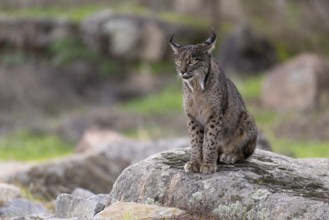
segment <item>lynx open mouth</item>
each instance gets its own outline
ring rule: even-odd
[[[192,75],[184,75],[181,77],[185,80],[189,80],[188,79],[192,78]]]

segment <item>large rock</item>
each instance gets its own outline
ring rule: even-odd
[[[134,17],[113,15],[110,11],[102,11],[91,16],[82,22],[81,27],[85,37],[86,43],[93,48],[97,50],[120,58],[124,58],[129,60],[138,58],[147,60],[158,59],[163,56],[163,43],[162,45],[164,35],[159,26],[152,22],[147,22],[143,19]],[[147,53],[148,49],[153,44],[153,48],[150,55]],[[147,36],[147,31],[153,31],[154,35]]]
[[[165,139],[161,140],[144,142],[138,142],[124,137],[117,133],[108,130],[90,129],[79,143],[77,150],[81,153],[69,157],[32,165],[26,170],[17,172],[3,177],[3,181],[17,183],[30,187],[33,183],[32,193],[55,197],[60,193],[71,193],[75,188],[80,187],[96,193],[109,193],[115,181],[122,171],[128,166],[156,153],[171,149],[184,148],[190,145],[188,138]]]
[[[121,134],[111,130],[101,129],[96,128],[92,128],[85,131],[84,134],[81,139],[77,145],[76,150],[78,152],[84,152],[91,151],[99,149],[109,148],[112,145],[132,145],[135,143],[131,140],[126,138],[122,135]]]
[[[59,219],[81,219],[92,220],[90,219],[99,220],[104,220],[108,219],[115,220],[120,220],[130,218],[141,220],[154,219],[190,219],[188,220],[199,219],[194,216],[192,216],[181,210],[177,208],[171,208],[154,205],[141,204],[129,202],[119,202],[115,203],[108,207],[104,209],[104,204],[98,202],[92,198],[89,199],[76,197],[72,195],[66,194],[62,194],[57,197],[56,202],[55,213],[55,217]],[[105,198],[104,196],[101,198]]]
[[[113,89],[109,88],[109,83],[96,74],[94,66],[86,62],[77,61],[65,67],[59,68],[43,63],[33,64],[23,64],[14,66],[0,65],[0,101],[2,105],[1,111],[7,113],[14,110],[17,111],[24,109],[24,114],[30,110],[36,111],[40,112],[42,110],[47,112],[65,108],[66,107],[83,103],[92,100],[98,103],[109,103],[113,96]],[[107,95],[107,101],[103,96]],[[59,73],[63,76],[58,77]]]
[[[37,213],[35,214],[31,214],[17,217],[7,218],[5,219],[8,220],[79,220],[77,219],[58,219],[54,218],[54,216],[53,214],[43,213]]]
[[[262,102],[267,107],[279,111],[304,111],[316,109],[318,106],[329,102],[329,62],[324,58],[314,54],[302,54],[282,65],[278,66],[267,73],[263,85]]]
[[[0,183],[0,206],[1,206],[12,200],[21,196],[21,193],[19,188],[13,185],[2,183]]]
[[[77,197],[67,194],[62,194],[57,197],[56,202],[55,215],[56,217],[61,219],[66,218],[72,218],[76,217],[79,219],[88,219],[86,220],[92,219],[95,214],[96,214],[104,208],[104,205],[98,202],[91,199],[85,199]]]
[[[266,38],[259,36],[248,27],[246,26],[241,26],[236,30],[228,35],[223,41],[220,47],[219,52],[219,63],[227,73],[235,72],[240,73],[246,72],[254,74],[267,69],[273,65],[276,61],[276,54],[274,48],[271,44]]]
[[[184,26],[175,25],[144,17],[121,15],[115,14],[108,10],[104,10],[96,13],[86,18],[81,24],[81,30],[85,41],[90,48],[99,52],[125,60],[135,60],[158,61],[164,58],[169,53],[168,40],[173,33],[184,33],[185,39],[186,41],[191,40],[190,42],[201,40],[205,36],[203,32]]]
[[[179,149],[158,154],[125,169],[116,182],[110,195],[108,204],[120,201],[146,203],[179,208],[186,211],[220,219],[290,219],[327,219],[329,207],[329,173],[327,168],[316,168],[306,163],[302,163],[295,159],[275,154],[267,151],[257,150],[251,158],[246,161],[231,165],[220,164],[218,172],[209,175],[189,173],[184,172],[183,166],[189,160],[190,151],[186,149]]]
[[[138,141],[131,139],[129,139],[121,134],[114,131],[105,129],[92,128],[88,130],[87,129],[76,148],[77,152],[85,152],[101,150],[107,150],[111,151],[112,155],[125,158],[133,163],[137,162],[153,154],[166,150],[178,148],[183,148],[189,146],[189,139],[184,137],[180,138],[167,139],[163,139],[152,141]]]
[[[329,167],[329,158],[305,158],[307,159],[303,158],[305,159],[299,159],[299,161],[305,163],[309,164],[313,166],[319,167],[320,169],[324,169],[328,167]]]
[[[153,205],[142,204],[130,202],[116,202],[99,213],[92,219],[97,220],[109,220],[107,219],[116,220],[129,219],[148,220],[153,219],[151,220],[174,219],[187,219],[191,220],[196,219],[200,219],[189,215],[184,211],[177,208],[170,208]]]
[[[24,219],[25,216],[34,215],[49,215],[48,210],[47,210],[42,206],[41,205],[31,201],[24,199],[13,199],[4,206],[0,208],[0,219],[11,219],[9,218],[18,219]]]
[[[114,182],[119,174],[130,164],[130,161],[124,159],[119,156],[112,155],[110,151],[103,151],[101,152],[92,152],[87,154],[75,155],[66,158],[54,160],[49,162],[45,162],[40,164],[36,164],[26,171],[16,173],[5,178],[6,182],[13,182],[21,184],[27,187],[33,186],[31,189],[32,193],[40,194],[47,197],[51,196],[55,197],[60,193],[64,192],[69,193],[75,188],[80,187],[90,190],[97,193],[105,193],[110,191]]]
[[[14,47],[31,50],[37,50],[49,48],[51,44],[61,39],[67,38],[71,38],[77,35],[78,27],[76,24],[62,19],[41,18],[20,18],[4,17],[0,17],[0,44],[13,46]]]
[[[84,199],[87,199],[96,195],[92,192],[88,190],[80,188],[76,188],[76,190],[75,188],[71,195],[77,197]]]
[[[55,197],[60,193],[71,193],[75,188],[80,187],[96,193],[107,193],[111,191],[112,186],[119,175],[126,167],[143,159],[155,153],[170,149],[186,147],[188,142],[183,138],[181,139],[165,140],[143,143],[125,139],[123,142],[110,141],[98,139],[98,145],[91,150],[64,158],[33,165],[29,169],[8,175],[3,177],[3,181],[18,183],[30,188],[32,182],[33,186],[31,192],[45,196],[51,196]]]
[[[0,176],[0,182],[4,182],[5,178],[10,175],[15,173],[20,172],[27,170],[31,167],[32,164],[30,163],[25,162],[9,161],[1,161],[0,164],[0,171],[1,169]]]

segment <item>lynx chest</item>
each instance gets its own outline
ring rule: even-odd
[[[187,115],[190,115],[202,125],[204,126],[211,115],[213,113],[212,110],[213,109],[211,100],[203,93],[199,93],[198,92],[194,93],[185,93],[184,96],[184,105],[185,111]]]

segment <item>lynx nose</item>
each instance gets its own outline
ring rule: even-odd
[[[180,72],[181,76],[183,76],[187,74],[187,71],[183,71],[185,72]]]

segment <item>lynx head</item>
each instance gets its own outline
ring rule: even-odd
[[[177,72],[179,77],[184,81],[190,82],[191,80],[196,79],[199,83],[203,91],[204,90],[206,81],[207,75],[210,70],[211,64],[211,53],[215,47],[216,38],[216,34],[213,32],[212,36],[204,42],[199,44],[193,45],[189,45],[183,46],[173,42],[174,34],[171,38],[169,42],[174,52],[174,56]]]

